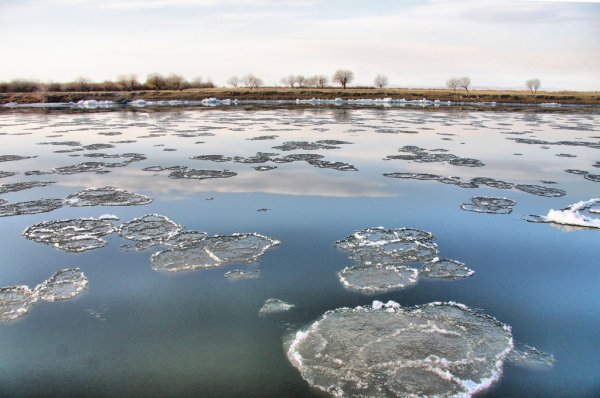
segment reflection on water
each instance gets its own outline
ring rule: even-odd
[[[416,110],[372,108],[188,109],[165,110],[6,112],[0,112],[0,221],[2,230],[0,288],[0,396],[96,395],[101,396],[320,396],[310,385],[335,393],[352,391],[436,394],[482,390],[481,397],[594,396],[600,391],[598,362],[600,297],[597,252],[600,240],[597,229],[572,227],[593,224],[597,218],[600,117],[597,113],[472,112],[457,110]],[[386,338],[397,331],[396,340],[408,335],[415,345],[390,347]],[[523,221],[528,214],[549,215],[528,220],[560,222],[561,227]],[[469,351],[475,340],[493,342],[480,345],[481,362]],[[377,337],[356,332],[357,323],[376,330]],[[282,345],[298,337],[298,357]],[[422,338],[436,334],[437,353]],[[336,387],[327,380],[339,380],[340,371],[350,376]],[[39,297],[68,298],[72,299],[49,304]],[[507,356],[513,336],[520,348]],[[458,302],[430,307],[412,307],[434,302]],[[398,329],[401,322],[413,322],[412,329]],[[479,325],[467,334],[459,325]],[[523,366],[550,362],[553,366]],[[511,325],[511,333],[497,325]]]

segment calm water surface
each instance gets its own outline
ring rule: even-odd
[[[66,207],[47,213],[0,218],[0,286],[36,285],[61,268],[79,267],[90,279],[87,291],[71,301],[37,303],[24,317],[0,325],[0,396],[317,396],[286,358],[283,338],[311,323],[327,310],[393,299],[403,306],[451,300],[477,308],[511,326],[515,340],[555,355],[556,363],[551,369],[534,369],[506,363],[502,378],[481,397],[592,397],[600,394],[600,231],[528,223],[521,218],[600,196],[600,184],[564,170],[576,169],[599,175],[600,116],[596,114],[433,111],[394,109],[303,109],[223,110],[176,109],[167,111],[53,112],[0,112],[0,155],[36,156],[28,159],[0,163],[0,170],[18,174],[0,179],[0,184],[30,181],[54,181],[52,185],[1,194],[8,203],[45,198],[61,198],[86,188],[110,185],[152,197],[151,205],[121,207]],[[20,233],[29,226],[42,221],[113,214],[123,221],[153,213],[164,215],[189,229],[215,234],[256,232],[283,242],[268,251],[258,263],[176,273],[153,272],[149,258],[157,249],[123,250],[124,239],[112,234],[105,248],[74,254],[23,238]],[[332,244],[357,230],[376,226],[417,228],[434,233],[442,256],[462,261],[476,272],[474,277],[453,281],[419,280],[415,286],[370,296],[343,288],[335,273],[353,262]],[[463,178],[489,177],[517,184],[541,185],[564,190],[567,195],[553,198],[483,186],[469,189],[437,182],[384,177],[387,172],[429,173]],[[253,164],[189,159],[197,155],[254,156],[258,151],[278,154],[317,153],[326,161],[350,163],[357,172],[315,167],[307,162],[264,163],[278,168],[258,172]],[[147,159],[100,173],[25,175],[26,171],[51,169],[90,161],[117,162],[124,159],[89,158],[90,153],[116,154],[140,153]],[[483,168],[385,158],[407,144],[484,162]],[[480,214],[461,210],[459,206],[474,196],[503,196],[518,202],[510,215]],[[236,177],[205,180],[169,179],[169,171],[143,171],[148,166],[174,166],[235,171]],[[331,149],[281,151],[273,148],[289,141],[312,141],[335,140],[350,142]],[[259,318],[258,311],[268,298],[278,298],[297,306],[289,312]],[[230,282],[223,273],[245,267],[260,270],[260,278]],[[56,151],[109,142],[115,147],[62,153]],[[516,138],[571,142],[566,145],[517,143]],[[39,145],[77,140],[81,145]],[[266,140],[248,140],[266,134],[276,136]]]

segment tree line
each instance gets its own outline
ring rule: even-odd
[[[0,82],[0,93],[15,92],[35,92],[39,91],[58,92],[125,91],[148,90],[177,90],[207,88],[214,88],[215,86],[210,79],[205,82],[201,77],[188,81],[182,75],[172,74],[165,76],[158,73],[153,73],[148,75],[143,83],[133,74],[121,75],[114,81],[109,80],[98,83],[82,77],[72,82],[64,83],[42,83],[32,80],[18,79],[7,82]],[[332,75],[331,80],[325,75],[306,76],[302,75],[289,75],[281,78],[280,83],[289,88],[327,88],[330,83],[341,86],[345,90],[354,79],[354,73],[346,69],[339,69]],[[264,80],[250,73],[239,77],[233,76],[227,80],[227,84],[235,88],[241,88],[256,89],[264,86]],[[459,88],[468,92],[471,85],[471,79],[467,76],[450,78],[445,85],[456,93]],[[373,86],[380,89],[389,86],[388,78],[382,74],[377,74],[373,81]],[[525,85],[532,94],[536,94],[541,86],[540,78],[526,80]]]
[[[43,83],[38,81],[25,79],[16,79],[9,82],[0,82],[0,92],[4,93],[13,92],[36,92],[40,91],[55,92],[101,92],[124,91],[149,90],[180,90],[196,88],[213,88],[216,86],[209,80],[205,81],[199,77],[189,81],[182,76],[177,74],[164,75],[157,73],[153,73],[148,75],[145,81],[141,82],[135,74],[121,75],[114,80],[108,80],[101,82],[95,82],[90,79],[84,77],[80,77],[74,81],[65,83],[49,82]]]

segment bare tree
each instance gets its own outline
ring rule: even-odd
[[[148,75],[146,81],[146,86],[150,89],[158,90],[162,90],[166,87],[166,83],[165,79],[161,74],[155,73]]]
[[[316,77],[315,75],[316,81],[316,87],[320,88],[324,88],[327,84],[328,83],[328,79],[326,76],[322,75],[317,75]]]
[[[458,86],[463,88],[468,92],[469,92],[468,87],[469,87],[471,83],[471,79],[468,77],[463,77],[459,79],[458,78],[459,82]]]
[[[307,84],[307,80],[305,76],[301,75],[296,75],[295,77],[295,81],[299,88],[302,88],[306,86]]]
[[[238,88],[240,85],[240,79],[236,76],[232,76],[229,80],[228,78],[227,84],[228,84],[234,87],[234,88]]]
[[[541,82],[538,78],[534,78],[534,79],[527,80],[526,83],[527,88],[531,91],[532,94],[536,94],[538,90],[541,86]]]
[[[318,81],[318,76],[314,75],[316,76],[313,76],[305,78],[305,86],[310,87],[317,87]]]
[[[294,88],[296,83],[296,76],[294,75],[290,75],[286,77],[285,77],[280,80],[280,82],[286,86],[289,86],[290,88]]]
[[[241,78],[241,83],[246,87],[250,89],[257,88],[264,84],[263,83],[261,79],[250,73],[246,75]]]
[[[135,88],[140,85],[135,74],[129,74],[127,75],[119,75],[116,82],[119,87],[123,90],[127,91],[131,91],[135,89]]]
[[[165,78],[165,82],[166,88],[173,90],[182,90],[186,84],[185,78],[183,76],[176,74],[171,74]]]
[[[385,75],[381,74],[379,74],[375,77],[374,82],[375,86],[381,89],[382,88],[388,85],[388,79]]]
[[[450,78],[446,83],[446,85],[447,87],[453,89],[455,93],[457,89],[460,85],[460,79],[456,78]]]
[[[333,76],[332,80],[335,82],[339,83],[345,90],[347,85],[348,84],[354,79],[354,75],[352,71],[348,70],[337,70]]]

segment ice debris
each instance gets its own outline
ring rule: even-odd
[[[506,198],[494,197],[473,197],[470,199],[472,203],[464,203],[460,205],[461,209],[468,211],[483,213],[498,214],[510,214],[517,202]]]
[[[474,311],[463,305],[455,303],[434,303],[408,308],[401,308],[393,303],[374,302],[371,307],[342,308],[327,312],[305,330],[298,331],[287,345],[287,356],[292,365],[298,369],[301,375],[311,386],[334,396],[365,397],[413,396],[426,397],[469,397],[486,389],[499,379],[504,361],[514,346],[510,327],[489,316]]]
[[[89,206],[127,206],[144,205],[152,202],[152,199],[146,196],[139,194],[130,192],[110,186],[98,188],[89,188],[66,197],[66,203],[70,206],[76,207]]]
[[[0,288],[0,321],[8,322],[18,318],[26,314],[31,307],[40,300],[47,301],[51,301],[71,299],[81,293],[87,287],[88,281],[87,277],[77,268],[59,270],[48,279],[32,289],[25,285],[5,287]]]
[[[271,298],[266,300],[261,308],[260,307],[259,314],[261,316],[277,313],[286,312],[295,307],[295,305],[287,303],[279,299]]]
[[[530,222],[546,223],[550,223],[590,228],[600,228],[600,217],[595,217],[593,216],[600,213],[600,198],[594,198],[587,201],[581,201],[568,206],[561,210],[550,209],[546,216],[540,215],[531,215],[525,219]]]
[[[25,238],[34,241],[51,245],[58,249],[76,253],[94,249],[104,247],[107,243],[104,237],[116,231],[110,219],[78,218],[80,219],[74,219],[47,221],[32,225],[25,230],[22,234]]]

